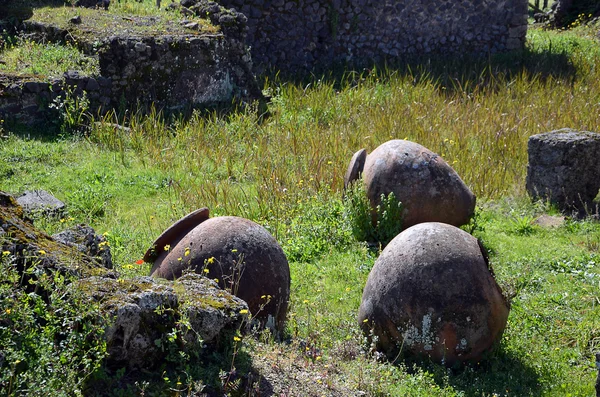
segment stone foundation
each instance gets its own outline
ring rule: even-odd
[[[57,78],[46,81],[24,77],[0,76],[0,116],[3,120],[30,125],[52,120],[52,114],[50,110],[50,105],[69,95],[81,97],[85,91],[90,103],[89,111],[93,114],[102,114],[111,107],[111,90],[112,84],[110,80],[102,77],[96,77],[81,76],[76,72],[66,72],[62,78]]]

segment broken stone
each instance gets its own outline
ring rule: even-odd
[[[21,195],[16,198],[17,203],[22,206],[26,213],[30,215],[35,215],[43,214],[41,215],[59,216],[65,210],[65,204],[48,192],[43,190],[34,190],[32,191],[26,191]]]
[[[56,241],[75,248],[80,252],[90,257],[97,259],[106,269],[113,269],[112,257],[108,241],[102,236],[96,234],[94,229],[85,225],[76,225],[76,226],[53,235],[52,236]]]
[[[506,325],[509,312],[509,306],[489,267],[485,253],[476,238],[457,228],[446,224],[433,222],[419,224],[404,231],[393,239],[382,252],[370,273],[364,290],[359,312],[359,323],[365,334],[377,336],[377,349],[394,357],[401,349],[413,355],[427,357],[436,362],[448,365],[465,361],[478,362],[500,338]]]
[[[0,249],[9,253],[19,269],[36,269],[28,274],[24,274],[22,282],[26,284],[30,277],[35,277],[39,274],[56,271],[77,277],[101,276],[110,277],[115,277],[108,269],[100,264],[98,260],[82,253],[72,246],[58,242],[45,233],[35,228],[31,222],[25,215],[23,209],[12,196],[0,191],[0,228],[3,235],[0,241]]]
[[[528,150],[529,162],[527,171],[526,186],[528,192],[532,198],[548,200],[556,205],[563,211],[577,211],[581,216],[595,211],[596,204],[594,200],[599,193],[600,185],[600,134],[592,132],[580,131],[569,129],[563,129],[531,136],[528,142]]]

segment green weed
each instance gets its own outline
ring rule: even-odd
[[[2,345],[0,369],[0,385],[3,395],[81,395],[91,375],[99,368],[106,353],[102,327],[89,320],[99,316],[97,305],[91,304],[83,305],[80,297],[76,291],[69,289],[70,278],[56,273],[47,273],[37,268],[34,261],[31,268],[22,270],[23,274],[28,274],[28,282],[23,284],[23,279],[10,253],[4,252],[0,258],[0,305],[2,312],[0,318],[0,345]]]
[[[362,183],[353,183],[346,192],[346,196],[344,204],[345,215],[348,219],[353,234],[356,239],[360,241],[375,242],[379,243],[383,247],[389,243],[402,229],[402,214],[403,208],[401,203],[395,197],[393,192],[386,196],[381,194],[380,204],[373,208],[367,196]]]

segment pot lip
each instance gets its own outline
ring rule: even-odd
[[[176,239],[186,234],[191,230],[203,222],[209,219],[209,210],[207,207],[203,207],[192,212],[186,215],[167,228],[154,242],[144,255],[143,260],[146,262],[154,262],[155,254],[163,251],[165,246],[172,243]]]
[[[344,177],[344,189],[348,189],[351,184],[355,181],[359,179],[363,171],[365,164],[367,156],[367,152],[365,148],[362,148],[354,154],[351,159]]]

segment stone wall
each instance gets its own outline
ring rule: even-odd
[[[216,8],[204,12],[204,18],[215,19],[215,23],[221,23],[219,32],[212,34],[199,34],[191,22],[190,28],[176,34],[154,34],[138,35],[119,32],[100,41],[78,38],[75,43],[85,53],[98,56],[101,76],[112,81],[110,100],[113,105],[125,103],[129,106],[154,104],[161,108],[182,108],[188,106],[209,106],[220,103],[231,103],[232,99],[248,102],[261,98],[262,94],[252,72],[251,56],[245,42],[245,16],[233,13],[227,15],[234,15],[232,22],[223,17],[223,8],[215,4]],[[68,42],[73,32],[59,27],[42,24],[38,22],[25,22],[22,27],[34,40],[49,42]],[[132,17],[134,23],[142,24],[157,23],[150,18]]]
[[[196,5],[194,11],[218,26],[211,33],[203,31],[198,22],[182,20],[175,23],[152,17],[113,17],[117,22],[118,28],[108,34],[90,18],[80,18],[77,23],[65,26],[27,20],[12,28],[14,33],[38,42],[70,43],[77,46],[83,53],[98,58],[100,76],[83,77],[71,70],[60,79],[49,79],[42,76],[17,76],[0,75],[0,118],[30,124],[53,118],[52,113],[48,111],[49,105],[58,97],[64,97],[68,93],[79,97],[85,91],[90,103],[90,111],[94,114],[113,108],[147,108],[151,105],[172,111],[230,103],[234,100],[247,103],[263,98],[252,71],[251,57],[245,42],[247,28],[245,16],[223,8],[216,3],[204,1]],[[128,24],[157,27],[140,33],[131,33]]]
[[[497,52],[523,48],[527,26],[527,0],[386,0],[382,1],[366,0],[219,0],[222,6],[241,12],[247,16],[248,33],[246,42],[250,46],[256,72],[271,68],[293,72],[299,68],[308,68],[318,65],[330,65],[335,62],[349,62],[357,65],[396,58],[409,54],[424,54],[435,53],[448,54]]]
[[[231,103],[232,99],[249,100],[256,99],[261,95],[251,70],[250,56],[244,43],[227,39],[222,35],[206,35],[179,37],[172,36],[126,37],[110,37],[98,51],[101,75],[112,80],[112,96],[114,101],[124,101],[129,104],[144,103],[153,103],[170,108],[189,106],[208,106],[219,103]]]
[[[0,76],[0,119],[13,122],[17,122],[30,125],[46,121],[52,121],[52,113],[49,109],[51,104],[69,95],[81,97],[84,91],[90,102],[90,112],[94,114],[103,113],[110,105],[111,89],[112,85],[110,80],[102,77],[81,76],[76,72],[71,71],[64,74],[62,78],[56,78],[46,81],[24,77],[18,77]]]

